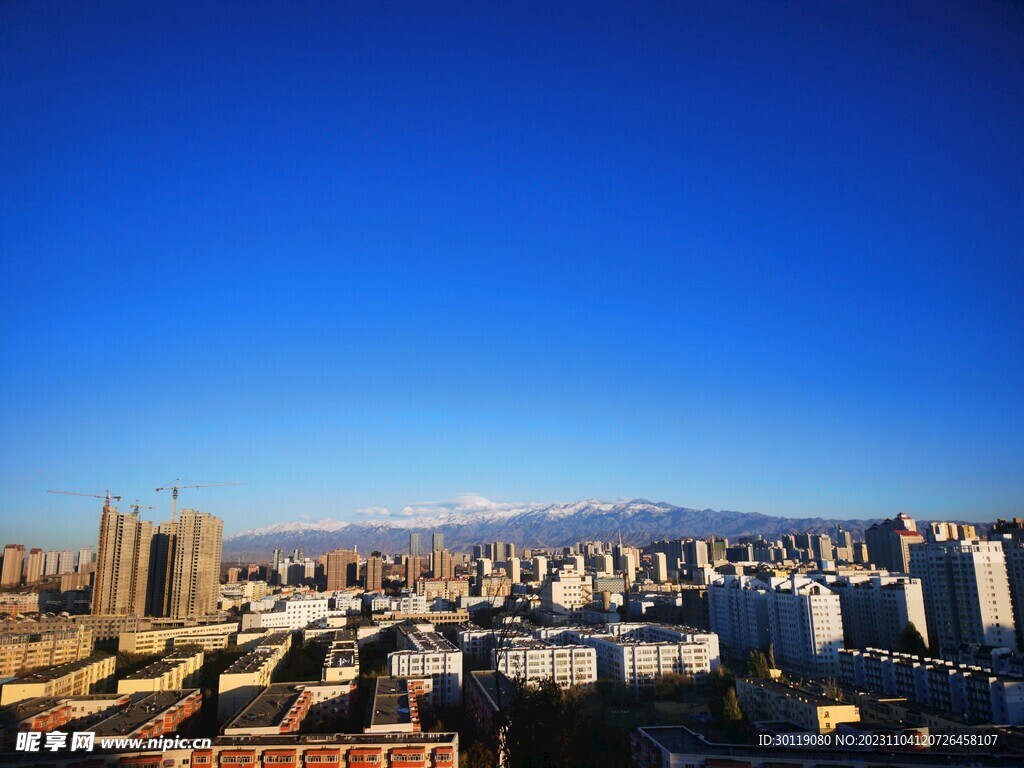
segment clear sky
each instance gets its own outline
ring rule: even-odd
[[[182,501],[224,517],[228,532],[300,517],[345,519],[370,506],[390,509],[472,493],[508,503],[644,497],[683,505],[793,515],[962,517],[982,520],[1024,512],[1024,4],[1007,2],[559,3],[286,2],[202,3],[13,2],[0,2],[0,533],[5,540],[46,547],[95,543],[98,508],[91,500],[45,494],[47,489],[112,490],[166,510],[170,500],[152,489],[174,478],[245,481],[245,486],[182,493]]]

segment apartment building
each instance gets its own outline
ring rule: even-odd
[[[556,571],[543,585],[540,592],[542,610],[549,613],[566,617],[572,620],[579,620],[582,610],[592,601],[592,580],[590,576],[573,571]]]
[[[341,683],[354,681],[359,675],[359,663],[358,642],[353,638],[336,636],[331,642],[325,657],[321,679],[325,682]]]
[[[959,645],[972,643],[1013,648],[1016,644],[1014,615],[1005,555],[1002,544],[997,541],[959,540],[921,544],[911,548],[910,574],[922,581],[928,636],[941,651],[954,651]]]
[[[136,671],[118,680],[117,693],[134,693],[172,690],[198,687],[205,656],[203,650],[178,650]]]
[[[235,766],[242,768],[277,765],[287,768],[291,766],[365,766],[369,768],[390,768],[424,766],[435,768],[458,768],[459,743],[457,733],[309,734],[289,734],[262,736],[240,735],[216,737],[210,749],[171,749],[163,751],[140,751],[93,755],[93,763],[102,768],[163,768],[168,764],[208,768]],[[25,758],[11,763],[12,768],[35,768],[40,755],[28,753]]]
[[[433,706],[461,706],[463,656],[461,651],[442,636],[433,631],[431,625],[417,625],[405,623],[396,627],[398,651],[388,654],[387,661],[389,675],[404,677],[431,677],[432,685],[429,700]]]
[[[876,648],[899,649],[900,635],[909,623],[913,623],[927,645],[929,639],[922,583],[921,579],[905,576],[874,575],[833,577],[815,575],[810,578],[826,584],[833,593],[839,596],[843,624],[844,648]]]
[[[387,733],[406,733],[411,734],[421,732],[420,714],[423,702],[430,697],[432,682],[429,678],[409,678],[381,676],[376,679],[373,698],[367,710],[366,724],[363,729],[364,733],[382,734]]]
[[[904,697],[918,704],[944,712],[958,715],[972,722],[1011,725],[1024,725],[1024,679],[1001,676],[982,668],[939,659],[931,659],[880,649],[842,649],[839,654],[840,664],[839,681],[866,691]]]
[[[30,624],[11,624],[0,629],[0,678],[14,676],[25,671],[60,665],[80,660],[90,655],[93,649],[93,632],[87,628],[64,623],[49,627]]]
[[[242,617],[242,625],[244,629],[257,628],[276,630],[298,630],[304,628],[313,622],[327,617],[330,613],[330,599],[325,597],[297,595],[274,601],[272,611],[248,613]]]
[[[457,637],[457,643],[460,649],[467,658],[478,662],[485,661],[491,658],[491,652],[503,638],[505,645],[511,644],[519,640],[527,640],[533,637],[528,631],[514,628],[490,630],[472,626],[459,631]]]
[[[220,675],[218,690],[218,721],[225,721],[272,682],[274,676],[292,645],[292,635],[288,632],[277,632],[266,636],[244,656],[238,659]]]
[[[312,695],[302,684],[290,683],[271,684],[263,690],[223,727],[222,733],[226,736],[245,736],[256,737],[298,733],[312,706]]]
[[[795,574],[788,579],[770,579],[769,623],[776,664],[793,674],[818,677],[834,677],[838,672],[838,650],[843,647],[843,625],[840,599],[828,586]]]
[[[635,688],[652,686],[658,677],[671,673],[699,677],[719,667],[720,661],[718,638],[713,634],[684,628],[647,624],[619,623],[608,625],[606,630],[583,627],[542,628],[535,632],[536,638],[559,645],[582,645],[592,647],[596,653],[598,678],[615,680]]]
[[[769,614],[771,597],[771,587],[767,582],[748,576],[727,575],[711,581],[707,588],[707,596],[711,631],[717,634],[722,645],[738,651],[764,650],[768,648],[771,642]]]
[[[597,653],[594,647],[582,645],[554,645],[535,639],[521,639],[517,638],[500,647],[491,649],[491,665],[510,679],[527,684],[535,684],[545,680],[554,680],[560,687],[587,686],[596,682],[598,676]]]
[[[113,655],[103,654],[95,654],[79,660],[62,664],[40,672],[5,682],[0,689],[0,706],[11,704],[32,698],[82,696],[93,693],[111,680],[115,670],[116,659]]]
[[[924,542],[924,536],[917,530],[915,520],[902,513],[893,518],[873,525],[865,532],[865,541],[871,562],[879,569],[904,574],[909,572],[910,554],[910,546]]]
[[[183,509],[176,525],[173,560],[174,564],[171,586],[168,615],[174,618],[199,617],[215,613],[217,608],[222,550],[223,521],[212,515],[191,509]]]
[[[860,712],[856,705],[844,703],[782,683],[760,679],[736,678],[735,689],[740,706],[746,718],[751,722],[766,721],[784,721],[795,724],[804,731],[821,734],[833,732],[841,723],[855,723],[860,721]]]
[[[417,579],[415,585],[416,594],[423,597],[429,602],[439,597],[452,602],[456,602],[460,596],[470,596],[470,584],[468,579],[441,578]]]
[[[176,646],[191,645],[198,645],[207,650],[223,649],[233,641],[239,630],[239,624],[235,622],[216,624],[199,624],[191,626],[181,626],[126,632],[120,635],[118,649],[125,652],[147,655],[155,655],[171,652]]]

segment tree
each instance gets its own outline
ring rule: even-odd
[[[736,724],[742,721],[743,715],[734,688],[731,687],[726,690],[723,700],[723,720],[728,724]]]
[[[460,755],[460,759],[459,764],[465,768],[494,768],[497,764],[497,757],[494,751],[479,740],[475,740],[470,744],[468,749]]]
[[[923,638],[913,622],[908,622],[902,631],[899,638],[899,649],[901,652],[915,655],[925,655],[927,652],[927,647]]]
[[[748,661],[748,673],[750,677],[757,678],[770,678],[770,666],[767,658],[763,652],[755,650],[751,652]]]

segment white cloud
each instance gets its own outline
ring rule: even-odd
[[[389,509],[385,507],[375,506],[371,506],[354,510],[354,514],[359,517],[376,518],[384,518],[388,517],[392,514]]]

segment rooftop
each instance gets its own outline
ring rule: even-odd
[[[303,689],[300,684],[292,683],[280,683],[270,685],[251,702],[234,718],[225,727],[226,729],[239,728],[254,728],[273,727],[279,725],[289,711],[303,693]]]
[[[202,654],[202,652],[190,651],[176,651],[160,659],[125,677],[126,680],[134,680],[155,679],[161,677],[168,672],[186,663],[195,657]]]
[[[90,730],[95,731],[97,737],[105,737],[128,735],[159,715],[198,691],[191,689],[186,690],[151,692],[135,694],[131,696],[128,705],[96,723]]]
[[[98,653],[79,660],[63,664],[38,672],[8,681],[10,683],[43,683],[63,677],[90,666],[107,658],[112,658],[109,654]]]
[[[408,691],[408,683],[404,678],[385,676],[381,676],[377,678],[372,706],[367,708],[367,726],[380,726],[393,725],[411,722],[412,716]]]

